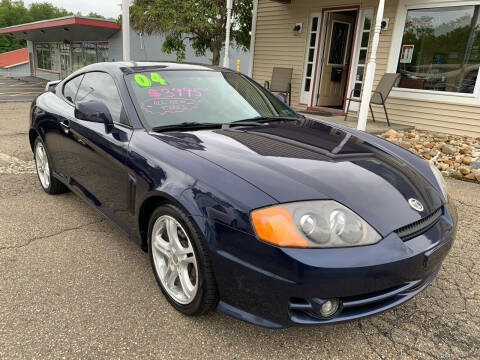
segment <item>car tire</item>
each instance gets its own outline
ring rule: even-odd
[[[188,214],[177,206],[170,204],[166,204],[158,207],[151,215],[148,230],[148,251],[154,275],[161,290],[170,304],[184,315],[197,316],[205,314],[215,309],[218,302],[218,291],[210,260],[206,241],[196,225]],[[174,240],[170,239],[175,232],[177,235]]]
[[[46,193],[54,195],[55,194],[59,194],[67,192],[68,188],[56,178],[52,176],[52,169],[51,165],[45,145],[40,137],[36,137],[34,144],[34,157],[37,175],[42,188]]]

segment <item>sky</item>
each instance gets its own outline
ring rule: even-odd
[[[114,18],[116,19],[121,12],[121,6],[122,0],[54,0],[23,0],[25,7],[29,5],[36,2],[48,2],[57,7],[65,9],[74,13],[81,12],[83,16],[90,12],[94,12],[104,16],[107,18]]]

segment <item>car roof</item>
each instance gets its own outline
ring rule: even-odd
[[[233,71],[224,67],[202,64],[187,63],[165,62],[143,61],[120,61],[118,62],[107,62],[92,64],[81,69],[84,71],[107,70],[120,71],[127,73],[133,73],[143,71],[147,71],[150,69],[175,70],[202,70],[225,71]]]

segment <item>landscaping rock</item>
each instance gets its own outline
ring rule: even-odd
[[[404,148],[417,154],[427,160],[433,162],[443,175],[476,182],[480,183],[480,138],[475,138],[467,136],[459,136],[436,133],[420,130],[410,130],[406,131],[390,129],[385,133],[380,136]]]

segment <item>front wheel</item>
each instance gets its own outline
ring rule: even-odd
[[[34,158],[36,167],[36,171],[41,185],[44,191],[50,194],[59,194],[68,191],[67,187],[58,180],[52,176],[52,171],[49,159],[46,150],[45,146],[43,142],[40,137],[37,137],[35,141],[34,148]]]
[[[167,204],[158,207],[151,216],[148,235],[150,260],[157,281],[163,293],[171,305],[184,314],[192,316],[201,315],[213,310],[217,306],[218,298],[216,284],[208,255],[208,251],[205,240],[189,216],[181,209],[173,205]]]

